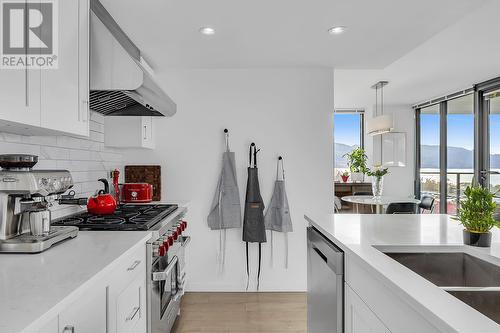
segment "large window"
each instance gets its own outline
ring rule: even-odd
[[[457,98],[448,100],[417,110],[417,118],[419,130],[419,163],[420,167],[418,171],[420,180],[419,187],[419,196],[428,195],[435,197],[436,203],[434,213],[441,213],[456,214],[457,210],[466,187],[472,183],[474,167],[474,97],[471,93]]]
[[[359,147],[363,148],[364,146],[363,142],[364,122],[364,112],[361,110],[336,110],[334,114],[334,141],[335,145],[334,149],[335,153],[335,174],[336,180],[340,179],[338,174],[348,169],[345,154],[350,152],[354,149]]]

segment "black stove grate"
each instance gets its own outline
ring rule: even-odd
[[[147,230],[175,211],[179,205],[171,204],[142,204],[140,205],[132,204],[119,205],[112,215],[95,215],[85,212],[52,221],[52,225],[59,226],[76,226],[83,230]]]

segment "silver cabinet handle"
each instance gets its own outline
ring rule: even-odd
[[[127,268],[127,271],[133,271],[141,262],[140,260],[136,260],[136,262],[135,260],[131,266]]]
[[[147,138],[147,126],[146,125],[142,126],[144,127],[144,140],[148,139]]]
[[[79,121],[86,122],[87,120],[88,107],[89,101],[87,100],[82,100],[83,108],[83,110],[79,110],[78,115]]]
[[[63,330],[63,333],[67,333],[66,332],[70,333],[74,333],[75,331],[74,326],[72,325],[66,325]]]
[[[28,107],[30,106],[29,95],[29,71],[27,67],[25,67],[25,106]]]
[[[135,315],[136,316],[140,309],[140,307],[135,307],[131,310],[133,311],[128,315],[130,316],[127,316],[126,321],[130,321],[134,319]]]

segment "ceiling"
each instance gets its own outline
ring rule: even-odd
[[[237,68],[264,67],[308,67],[312,66],[344,68],[383,68],[487,1],[483,0],[347,0],[255,0],[251,1],[231,0],[185,0],[181,1],[167,0],[100,0],[133,41],[137,44],[153,67],[158,71],[169,68]],[[326,32],[331,26],[345,25],[349,28],[343,35],[331,35]],[[202,36],[197,30],[203,26],[211,26],[217,30],[214,36]]]

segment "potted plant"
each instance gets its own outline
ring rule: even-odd
[[[348,171],[344,171],[341,175],[342,180],[345,184],[348,181],[349,175]]]
[[[351,180],[354,182],[359,182],[363,181],[363,176],[367,169],[366,165],[367,161],[367,156],[364,149],[360,148],[356,148],[349,153],[347,153],[343,156],[347,158],[349,169],[351,173]]]
[[[460,205],[457,216],[453,218],[458,221],[464,226],[463,235],[464,244],[482,247],[489,247],[491,244],[491,234],[490,230],[494,227],[500,227],[500,223],[495,220],[493,216],[497,206],[494,200],[494,194],[487,189],[479,185],[474,185],[472,186],[468,186],[464,192],[465,199],[460,201]]]
[[[381,168],[381,165],[375,165],[373,169],[368,170],[366,173],[367,175],[372,177],[372,190],[373,194],[376,198],[381,196],[383,191],[383,176],[384,176],[389,173],[387,168]]]

